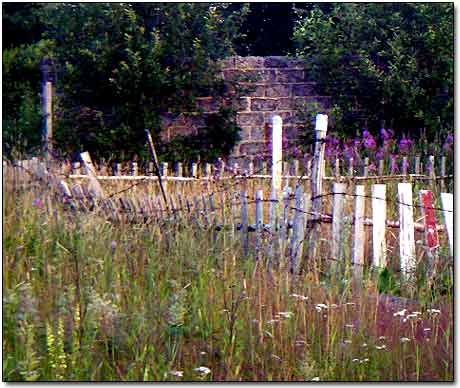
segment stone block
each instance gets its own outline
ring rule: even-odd
[[[212,97],[197,97],[196,100],[196,106],[198,109],[202,109],[203,111],[208,112],[217,111],[219,107],[218,105],[219,105],[217,101]]]
[[[277,82],[284,83],[294,83],[303,82],[305,77],[305,73],[303,70],[283,69],[284,70],[279,70],[276,79]]]
[[[290,94],[291,90],[289,85],[283,84],[270,84],[272,85],[267,85],[266,92],[266,97],[288,97]]]
[[[262,126],[264,123],[264,114],[262,113],[239,113],[237,116],[237,123],[239,126],[243,126],[247,125],[252,126]]]
[[[310,96],[315,94],[315,88],[316,84],[311,82],[307,83],[300,83],[292,85],[292,92],[293,96]]]
[[[241,140],[242,142],[246,141],[251,140],[251,136],[252,128],[251,126],[240,126],[241,130],[240,132]]]
[[[242,155],[251,155],[262,154],[268,152],[268,145],[264,142],[244,142],[246,143],[241,143],[239,149],[239,154]]]
[[[264,115],[264,121],[268,123],[271,123],[272,119],[273,116],[278,115],[282,118],[283,125],[290,124],[294,124],[295,118],[295,113],[291,111],[287,111],[279,112],[276,111],[272,112],[265,112]]]
[[[279,99],[258,98],[252,98],[251,101],[251,111],[273,111],[277,109],[279,103]]]
[[[266,125],[260,125],[262,126],[252,127],[251,130],[251,140],[256,141],[264,141],[268,139],[266,135]]]
[[[266,87],[264,85],[249,83],[240,83],[239,86],[241,87],[240,91],[242,94],[242,96],[249,97],[264,97],[265,95],[265,91]]]
[[[294,101],[292,98],[281,98],[277,101],[279,101],[278,108],[278,110],[291,110],[295,108]]]
[[[265,60],[264,64],[266,68],[285,68],[290,66],[290,62],[288,57],[278,56],[273,56],[269,57],[266,57]]]
[[[236,56],[235,58],[234,56],[235,63],[235,67],[243,69],[244,68],[263,68],[264,66],[264,57],[258,57],[252,56],[246,57]]]

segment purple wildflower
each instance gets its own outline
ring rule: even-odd
[[[370,150],[374,150],[376,147],[376,143],[374,138],[370,133],[369,131],[365,130],[363,132],[363,144],[366,149]]]
[[[32,202],[32,204],[34,207],[41,208],[43,207],[43,203],[40,198],[35,198]]]
[[[381,138],[385,141],[392,139],[394,133],[392,129],[388,129],[388,130],[384,128],[381,128],[380,132]]]
[[[406,138],[403,134],[403,138],[400,140],[399,144],[399,148],[402,153],[408,153],[410,150],[412,146],[413,142],[408,138]]]
[[[384,159],[385,151],[386,151],[384,147],[382,147],[378,149],[376,153],[376,159],[379,160]]]
[[[453,134],[450,132],[447,136],[445,142],[443,146],[443,150],[447,152],[452,150],[452,146],[454,141]]]

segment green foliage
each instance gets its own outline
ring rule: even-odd
[[[60,66],[58,86],[62,91],[56,140],[66,151],[74,151],[83,147],[96,156],[107,156],[112,152],[122,150],[130,157],[141,152],[145,147],[144,129],[148,128],[158,133],[160,128],[160,112],[176,113],[196,110],[194,105],[196,96],[221,95],[224,91],[224,86],[218,75],[217,60],[233,53],[232,42],[237,35],[238,12],[228,12],[226,4],[204,4],[192,3],[170,4],[101,4],[49,4],[43,8],[43,19],[46,23],[46,36],[56,42],[55,59]],[[228,148],[223,144],[222,149]]]
[[[198,159],[207,162],[215,162],[219,156],[230,154],[234,144],[240,139],[239,128],[235,123],[236,119],[236,114],[234,110],[227,108],[221,108],[217,114],[209,114],[206,118],[206,126],[195,135],[183,136],[177,136],[171,141],[161,146],[160,151],[165,160],[197,161]]]
[[[297,54],[306,58],[310,63],[308,71],[319,83],[320,92],[332,96],[332,104],[340,108],[341,122],[337,122],[337,129],[353,134],[363,123],[370,129],[379,129],[382,122],[397,131],[411,131],[424,127],[431,138],[439,129],[453,129],[453,4],[404,3],[386,4],[368,4],[334,3],[330,10],[319,4],[308,12],[299,12],[299,19],[294,32],[294,40],[297,46]]]
[[[3,50],[3,100],[2,104],[3,114],[3,152],[7,155],[20,155],[32,152],[40,146],[42,119],[40,101],[40,76],[39,65],[40,61],[52,48],[52,42],[48,40],[41,40],[39,42]]]

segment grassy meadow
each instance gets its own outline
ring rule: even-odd
[[[381,273],[365,270],[362,280],[355,279],[349,265],[343,265],[335,276],[331,276],[321,248],[313,270],[294,276],[287,272],[285,258],[275,259],[269,272],[265,255],[257,262],[252,251],[248,257],[243,257],[239,232],[223,231],[217,233],[181,219],[156,223],[110,222],[99,212],[74,212],[45,189],[16,187],[7,180],[3,192],[3,381],[383,381],[453,381],[453,277],[450,264],[443,267],[430,290],[423,280],[410,288],[395,274],[385,278]]]

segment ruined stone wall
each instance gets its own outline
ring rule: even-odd
[[[314,102],[327,109],[329,105],[329,98],[325,96],[318,96],[315,90],[315,84],[309,80],[304,63],[299,59],[284,57],[235,57],[226,58],[222,63],[222,75],[225,81],[232,81],[236,79],[244,79],[240,82],[245,88],[250,87],[251,91],[241,97],[238,105],[237,122],[242,129],[240,143],[235,146],[232,157],[237,158],[252,155],[258,155],[269,152],[268,142],[270,141],[271,125],[271,116],[280,115],[283,120],[285,143],[295,144],[300,129],[304,122],[299,111],[305,110],[305,106]],[[165,116],[163,120],[163,136],[169,139],[178,134],[188,134],[196,132],[205,123],[198,113],[187,117],[180,117],[173,120]],[[217,110],[217,103],[210,97],[197,98],[197,106],[205,112],[211,112]]]

